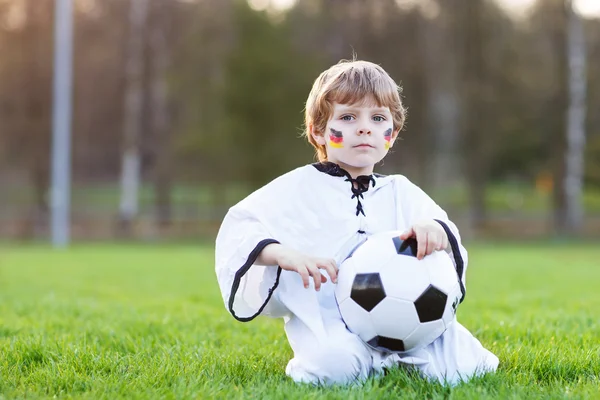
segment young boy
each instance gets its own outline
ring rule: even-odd
[[[343,61],[323,72],[315,82],[307,101],[305,114],[306,136],[317,152],[320,162],[300,167],[277,178],[231,208],[224,219],[216,240],[216,272],[226,307],[237,320],[247,322],[260,315],[284,318],[285,331],[294,354],[285,371],[294,381],[318,384],[344,384],[361,381],[395,365],[413,366],[425,377],[452,384],[479,374],[497,370],[498,358],[486,349],[458,322],[453,323],[445,333],[424,349],[403,353],[386,353],[373,350],[347,329],[340,315],[334,295],[338,266],[351,250],[367,236],[381,231],[403,230],[402,239],[415,237],[418,243],[418,257],[422,258],[435,251],[446,251],[451,254],[464,288],[468,253],[461,244],[458,230],[440,207],[419,188],[402,175],[384,176],[373,172],[374,166],[383,159],[393,145],[404,123],[405,113],[397,85],[380,66],[364,61]]]

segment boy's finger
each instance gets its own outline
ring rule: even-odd
[[[330,259],[329,261],[330,263],[333,267],[336,273],[336,275],[339,270],[339,268],[336,261],[334,259]]]
[[[323,267],[327,272],[333,283],[337,283],[337,278],[338,268],[334,260],[332,259],[328,259],[330,260],[325,260],[323,263]]]
[[[321,284],[322,275],[321,274],[318,267],[314,264],[309,264],[308,266],[307,264],[307,269],[310,274],[313,278],[315,285],[315,290],[318,291],[320,290]]]
[[[435,249],[437,241],[437,237],[435,234],[429,233],[428,232],[427,246],[425,255],[427,255],[432,254]]]
[[[304,287],[307,288],[309,287],[309,274],[308,270],[304,267],[299,267],[297,271],[300,276],[301,276],[303,283]]]
[[[438,236],[438,245],[436,246],[436,250],[439,251],[443,250],[446,248],[444,235],[440,233]]]
[[[337,283],[337,275],[338,269],[336,264],[334,260],[330,259],[322,259],[319,264],[319,268],[325,269],[330,277],[333,283]]]
[[[417,257],[420,261],[424,256],[426,251],[427,245],[427,240],[428,240],[426,231],[418,230],[416,233],[416,237],[418,245],[417,248]]]
[[[443,234],[442,246],[442,250],[446,250],[447,249],[449,245],[449,241],[447,237],[444,235]]]
[[[400,237],[401,240],[405,240],[413,236],[415,232],[412,227],[401,234]]]

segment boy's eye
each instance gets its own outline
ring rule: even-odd
[[[377,116],[372,117],[374,118],[372,119],[377,122],[381,122],[385,121],[385,117],[377,115]]]
[[[348,121],[352,120],[353,118],[353,116],[349,115],[343,115],[341,118],[341,120]]]

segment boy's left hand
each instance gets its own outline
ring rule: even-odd
[[[400,235],[400,239],[405,240],[412,237],[416,238],[418,244],[417,257],[420,260],[436,251],[442,250],[446,250],[449,245],[447,234],[439,223],[433,220],[427,220],[422,222],[416,223],[411,227]]]

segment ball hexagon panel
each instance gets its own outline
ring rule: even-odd
[[[335,296],[338,304],[342,302],[346,299],[350,297],[350,294],[355,275],[356,274],[354,261],[352,259],[348,259],[340,265],[338,273],[338,281],[335,287]]]
[[[408,337],[403,340],[406,349],[417,350],[428,345],[444,333],[446,328],[442,320],[439,320],[421,324],[412,333]]]
[[[456,270],[450,257],[445,251],[436,251],[424,259],[427,261],[427,268],[429,275],[430,283],[445,293],[449,293],[458,283],[458,278]]]
[[[377,334],[373,325],[368,311],[356,304],[350,297],[339,304],[339,309],[345,323],[349,330],[360,337],[364,341],[368,340],[376,336]]]
[[[403,341],[398,339],[389,338],[384,336],[377,336],[367,341],[367,344],[376,349],[385,351],[388,350],[399,352],[405,352],[405,346]]]
[[[360,273],[355,275],[350,296],[356,303],[367,311],[371,311],[376,306],[387,296],[379,273]]]
[[[446,303],[448,298],[447,295],[430,284],[414,303],[421,323],[440,320],[443,316],[446,307]]]
[[[420,324],[416,314],[414,303],[409,301],[397,299],[387,296],[384,300],[377,305],[370,313],[371,319],[378,335],[384,337],[401,339],[408,336]]]
[[[391,261],[383,267],[380,273],[382,281],[390,284],[384,286],[387,296],[411,301],[415,301],[425,290],[429,286],[430,282],[428,273],[424,266],[419,264],[420,260],[413,258],[403,257],[402,262],[398,263]]]

